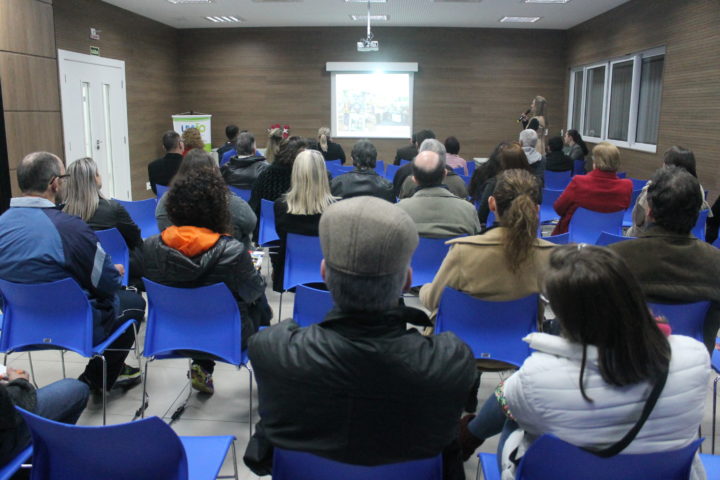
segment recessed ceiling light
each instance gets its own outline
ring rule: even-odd
[[[524,0],[524,3],[535,4],[565,4],[569,2],[571,0]]]
[[[230,15],[226,16],[206,16],[205,18],[210,21],[214,23],[239,23],[245,21],[241,17]]]
[[[175,4],[206,4],[211,3],[215,0],[166,0],[169,2]]]
[[[345,0],[346,3],[385,3],[388,1],[386,0]]]
[[[505,23],[534,23],[540,20],[543,17],[525,17],[509,16],[505,16],[498,21]]]
[[[373,21],[385,21],[389,20],[389,15],[383,15],[370,15],[370,20]],[[369,18],[368,17],[367,15],[351,15],[353,14],[349,15],[352,20],[357,21],[361,20],[365,21]]]

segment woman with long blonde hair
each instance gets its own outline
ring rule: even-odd
[[[545,140],[548,129],[547,106],[547,102],[545,98],[541,96],[537,96],[532,99],[530,110],[531,110],[531,119],[527,128],[537,131],[538,141],[536,145],[536,149],[541,155],[545,155],[546,144]]]
[[[345,163],[346,157],[343,148],[339,144],[332,141],[331,135],[331,130],[327,127],[321,127],[318,131],[318,142],[320,147],[320,151],[326,161],[331,160],[341,160],[342,165]]]
[[[278,152],[281,144],[284,139],[283,134],[283,128],[278,125],[273,125],[268,131],[268,141],[266,146],[265,157],[267,162],[271,164],[273,163]]]

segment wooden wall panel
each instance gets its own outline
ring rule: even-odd
[[[316,28],[183,30],[180,39],[183,66],[180,86],[181,110],[193,110],[213,114],[213,144],[223,143],[225,124],[234,123],[255,133],[259,147],[265,145],[264,131],[273,123],[291,124],[292,134],[315,137],[318,127],[330,125],[330,99],[331,75],[324,70],[327,61],[391,61],[420,63],[414,86],[414,129],[432,128],[441,140],[452,134],[459,138],[463,157],[486,156],[500,140],[516,140],[519,130],[516,119],[528,106],[533,96],[542,94],[549,100],[551,128],[559,130],[562,115],[564,63],[565,32],[556,31],[535,31],[488,29],[405,28],[376,28],[373,33],[380,42],[380,51],[376,53],[358,53],[354,45],[362,33],[361,29],[339,28]],[[392,159],[397,148],[408,143],[406,139],[374,140],[381,159]],[[355,139],[337,139],[348,155]]]
[[[56,59],[6,52],[0,52],[0,78],[9,80],[3,82],[3,103],[5,111],[60,111],[57,65]]]
[[[60,112],[5,112],[6,124],[6,135],[8,143],[8,149],[10,169],[15,169],[22,158],[27,154],[34,151],[47,151],[55,153],[63,153],[63,142],[62,133],[58,127],[62,121]]]
[[[720,20],[720,2],[716,0],[633,0],[615,9],[567,31],[567,68],[659,46],[666,46],[658,153],[650,154],[623,149],[623,168],[631,175],[646,179],[661,165],[663,152],[673,145],[682,145],[695,151],[700,182],[715,193],[720,192],[720,178],[717,167],[717,159],[720,152],[717,140],[717,117],[720,110],[720,36],[717,31]]]
[[[55,57],[53,19],[53,6],[44,2],[23,0],[0,0],[0,51],[7,51],[49,57]]]
[[[172,128],[171,115],[179,112],[178,78],[184,63],[177,45],[178,31],[170,27],[97,0],[56,0],[54,4],[55,26],[57,48],[88,54],[90,45],[100,47],[101,56],[125,61],[132,191],[134,200],[152,197],[152,192],[145,189],[147,179],[147,163],[162,155],[161,136],[163,132]],[[90,27],[101,29],[101,39],[96,41],[89,38]]]

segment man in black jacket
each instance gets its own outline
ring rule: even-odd
[[[421,310],[397,305],[400,294],[411,285],[410,259],[418,243],[418,234],[412,219],[398,207],[373,197],[358,197],[333,204],[322,214],[319,229],[324,259],[319,267],[336,306],[321,323],[302,329],[291,319],[255,334],[249,341],[249,354],[258,383],[262,419],[245,455],[245,462],[257,473],[267,474],[272,454],[271,447],[264,458],[257,458],[255,447],[266,438],[272,446],[308,452],[340,462],[361,465],[379,465],[432,457],[445,452],[446,478],[465,478],[459,457],[452,455],[459,417],[475,380],[475,363],[471,349],[451,332],[427,337],[406,325],[430,326],[430,320]]]
[[[231,157],[229,161],[221,167],[221,172],[224,179],[227,184],[234,187],[245,190],[251,190],[255,181],[263,170],[269,166],[264,156],[256,154],[256,149],[255,138],[251,133],[246,131],[239,134],[236,145],[236,155]]]
[[[176,173],[183,159],[182,153],[184,149],[184,145],[179,134],[171,130],[164,133],[162,139],[163,146],[166,151],[164,156],[151,162],[148,166],[148,171],[149,179],[153,193],[157,194],[156,184],[159,184],[167,187]]]
[[[387,180],[379,175],[375,170],[377,155],[377,151],[373,144],[367,140],[361,140],[354,145],[351,154],[355,170],[335,177],[331,183],[331,190],[333,195],[345,199],[360,196],[375,196],[395,204],[395,197],[392,184]]]
[[[434,131],[425,129],[412,134],[411,144],[397,149],[394,164],[399,165],[401,160],[405,160],[412,161],[417,154],[419,145],[421,145],[424,140],[430,138],[436,138]]]

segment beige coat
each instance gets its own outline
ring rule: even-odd
[[[434,314],[438,307],[443,290],[447,286],[481,299],[493,301],[504,301],[517,299],[540,291],[539,282],[539,275],[548,264],[550,252],[555,245],[542,239],[536,239],[534,249],[534,259],[529,261],[516,273],[511,272],[504,257],[503,246],[504,227],[496,227],[481,235],[454,239],[447,242],[451,247],[432,283],[424,285],[420,291],[420,302]]]

